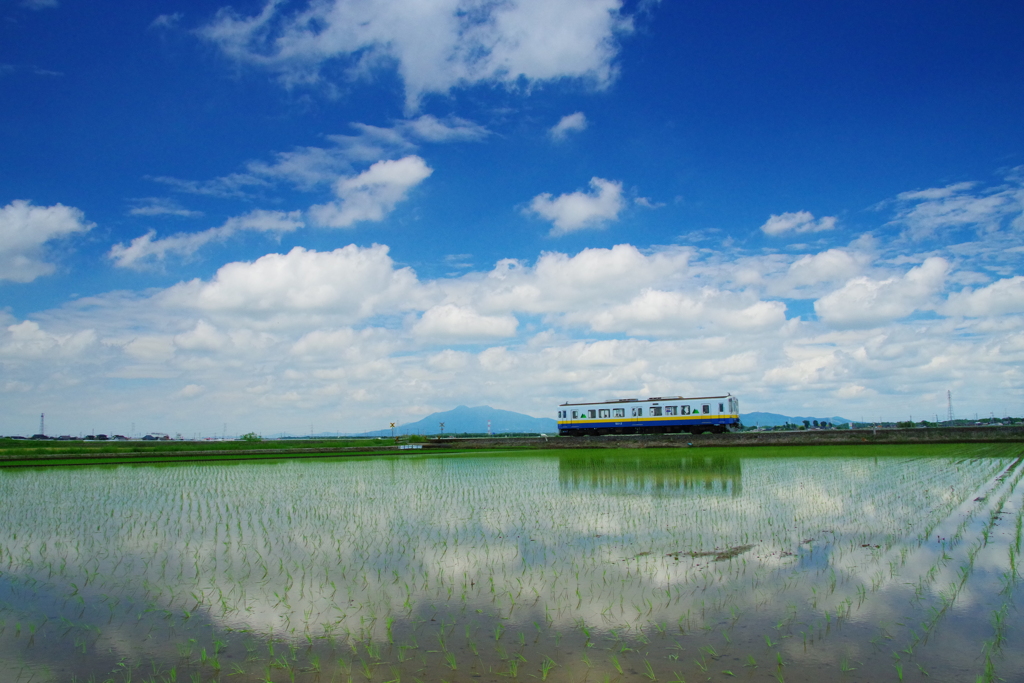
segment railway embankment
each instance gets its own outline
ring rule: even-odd
[[[744,432],[719,434],[611,435],[592,437],[559,437],[446,439],[429,443],[428,447],[435,448],[448,444],[458,444],[460,448],[500,448],[504,446],[530,446],[538,448],[663,448],[832,445],[887,444],[1024,442],[1024,426],[978,426],[970,427],[895,429],[856,429]]]
[[[720,434],[612,435],[593,437],[490,437],[433,439],[413,444],[378,441],[356,446],[282,447],[278,448],[178,450],[173,442],[137,451],[126,449],[115,452],[89,451],[80,447],[63,451],[59,448],[35,449],[24,448],[0,453],[0,467],[13,466],[97,464],[199,462],[223,462],[294,458],[352,457],[405,454],[412,455],[429,452],[506,451],[513,450],[572,449],[710,448],[717,447],[789,447],[833,445],[876,445],[960,443],[1024,443],[1024,426],[978,426],[953,428],[828,430],[745,432]]]

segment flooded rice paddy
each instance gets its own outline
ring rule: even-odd
[[[8,681],[352,681],[363,683],[434,681],[781,681],[1020,680],[1024,669],[1022,622],[1018,597],[1024,487],[1020,444],[918,447],[799,448],[787,453],[736,449],[593,451],[302,461],[238,464],[0,470],[0,668]]]

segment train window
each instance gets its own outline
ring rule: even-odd
[[[599,412],[599,417],[602,418],[606,418],[610,417],[610,410],[608,409],[600,409]]]
[[[625,412],[624,408],[617,408],[613,410],[614,414],[614,417],[625,417]]]
[[[594,410],[587,410],[589,418],[593,419],[596,418],[596,411]]]
[[[710,414],[710,405],[708,404],[703,404],[702,407],[702,413],[705,414]]]
[[[684,415],[689,415],[690,413],[690,406],[688,405],[685,405],[681,406],[681,414]]]
[[[724,405],[723,403],[719,403],[718,406],[719,414],[725,413],[724,412]]]
[[[634,417],[638,417],[643,415],[643,409],[634,407],[632,410],[632,416]]]
[[[677,415],[677,410],[678,410],[677,406],[666,406],[664,409],[664,414],[668,416],[673,416]]]
[[[577,419],[578,417],[578,411],[574,410],[572,412],[572,417],[573,419]]]
[[[655,406],[650,408],[650,415],[653,416],[661,416],[662,414],[662,408],[660,407]]]

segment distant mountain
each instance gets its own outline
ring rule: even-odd
[[[829,422],[835,425],[850,423],[853,421],[846,418],[834,416],[835,417],[821,417],[787,416],[779,414],[764,412],[754,412],[740,415],[742,423],[745,427],[758,426],[781,426],[787,423],[799,425],[802,425],[804,420],[811,422],[815,420]]]
[[[558,430],[556,420],[549,418],[538,418],[510,411],[484,406],[473,407],[459,406],[452,410],[432,414],[418,421],[397,426],[395,430],[396,435],[416,434],[431,435],[440,433],[440,423],[444,422],[444,434],[467,433],[487,433],[489,419],[491,432],[495,434],[516,432],[556,434]],[[359,436],[391,436],[391,429],[366,432]]]

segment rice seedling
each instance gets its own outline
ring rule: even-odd
[[[313,671],[344,680],[342,651],[351,651],[359,678],[397,680],[450,661],[516,677],[526,657],[504,650],[531,648],[544,679],[577,679],[592,668],[666,679],[700,675],[722,650],[757,652],[758,639],[787,671],[800,671],[800,654],[833,660],[842,672],[847,644],[870,641],[883,608],[898,603],[912,619],[890,627],[894,648],[933,669],[952,655],[935,640],[957,631],[964,591],[988,615],[991,669],[1013,655],[1000,646],[1021,617],[1008,607],[1017,581],[1021,534],[1020,498],[1018,459],[1004,445],[929,447],[944,457],[916,457],[916,450],[886,457],[683,457],[676,452],[543,454],[535,456],[441,457],[232,465],[1,472],[0,484],[0,643],[35,637],[31,649],[18,649],[19,663],[74,658],[81,678],[109,669],[112,643],[135,641],[136,658],[210,673],[222,665],[238,682]],[[678,628],[694,658],[665,636],[670,623]],[[34,501],[61,500],[72,487],[80,502],[44,507]],[[985,593],[991,566],[1002,566],[998,589]],[[469,628],[494,636],[494,649],[476,643]],[[866,656],[857,670],[877,672],[880,662]],[[438,644],[437,651],[418,650],[415,639]],[[609,650],[606,666],[586,653]],[[221,663],[225,649],[239,660]]]

